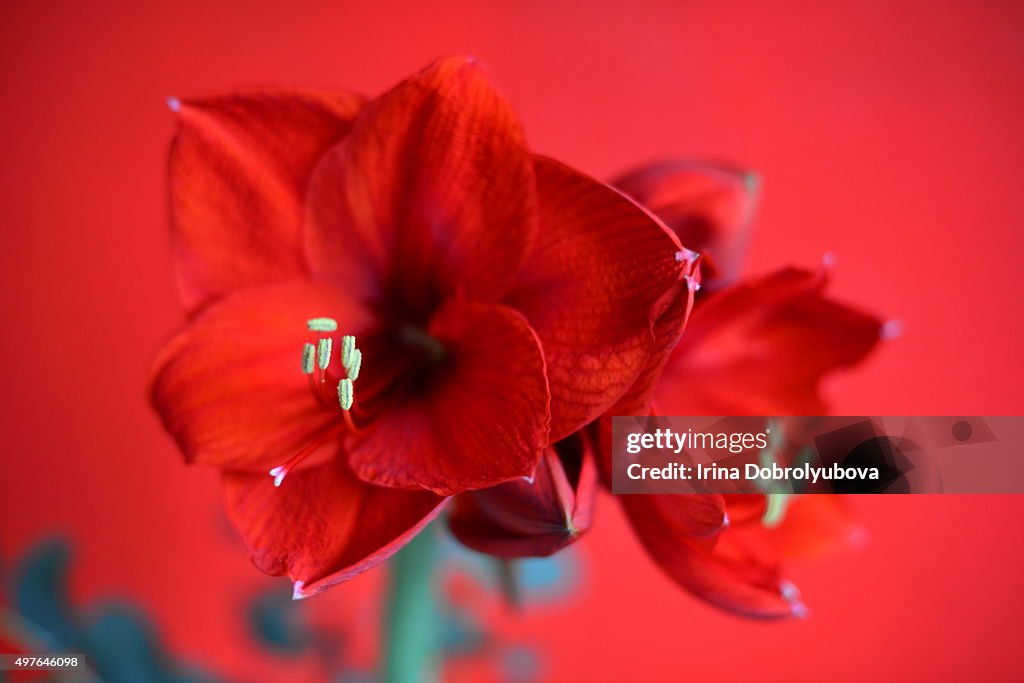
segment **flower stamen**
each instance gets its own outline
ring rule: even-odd
[[[338,326],[336,320],[328,317],[319,317],[307,320],[307,326],[310,331],[321,332],[333,332],[337,330]]]
[[[361,350],[355,348],[348,359],[342,361],[348,377],[353,382],[358,379],[359,373],[361,368],[362,356]]]
[[[317,365],[322,370],[326,370],[330,363],[331,354],[333,341],[331,337],[325,337],[318,340],[317,351]]]
[[[356,347],[356,338],[352,335],[344,335],[341,339],[341,364],[346,376],[337,381],[337,405],[342,409],[342,422],[329,431],[326,436],[303,448],[283,464],[271,469],[268,474],[273,477],[275,487],[279,487],[288,473],[328,439],[347,432],[353,434],[360,433],[350,414],[355,402],[354,382],[358,379],[362,362],[362,351]],[[332,357],[333,339],[330,333],[338,331],[338,324],[333,318],[320,317],[307,320],[309,330],[317,333],[316,342],[305,342],[302,351],[302,372],[308,376],[311,391],[318,404],[324,408],[331,408],[332,404],[323,387],[329,377]]]
[[[353,381],[348,378],[344,378],[338,383],[337,390],[339,399],[339,403],[342,409],[346,411],[350,410],[352,406],[354,398],[354,392]]]
[[[764,527],[769,529],[778,527],[784,520],[788,506],[791,501],[793,494],[785,493],[768,493],[766,496],[766,505],[763,513],[761,522]]]
[[[356,349],[355,342],[355,337],[351,335],[346,335],[342,337],[341,352],[341,358],[343,366],[347,368],[349,365],[352,355]]]
[[[304,344],[302,359],[302,372],[310,376],[313,373],[316,353],[316,347],[311,343],[308,342]]]

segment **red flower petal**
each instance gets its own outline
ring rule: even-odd
[[[356,473],[367,481],[388,486],[429,489],[443,495],[492,486],[517,477],[532,475],[548,442],[549,400],[542,350],[534,332],[520,313],[505,306],[453,300],[441,309],[429,326],[429,333],[444,345],[444,359],[435,367],[423,371],[414,385],[370,423],[367,434],[353,446],[349,460]]]
[[[726,506],[732,522],[727,532],[742,537],[744,545],[754,549],[760,556],[772,558],[776,562],[820,556],[849,547],[863,532],[862,528],[842,504],[840,496],[816,494],[791,496],[786,499],[785,512],[778,526],[769,527],[762,523],[766,501],[764,496],[744,495],[726,496]]]
[[[758,193],[757,176],[751,172],[694,161],[676,160],[639,168],[616,179],[611,183],[654,213],[672,229],[687,248],[709,255],[713,266],[713,276],[706,272],[704,283],[712,289],[731,282],[738,277],[744,258]]]
[[[289,90],[272,90],[174,103],[180,112],[180,127],[170,153],[171,212],[174,229],[177,272],[182,296],[190,311],[239,287],[267,284],[294,278],[305,272],[300,235],[306,184],[317,159],[348,131],[363,98],[352,94]]]
[[[259,569],[273,575],[286,575],[296,582],[295,597],[306,597],[373,567],[388,558],[437,515],[446,500],[427,492],[415,492],[377,487],[361,481],[345,465],[343,455],[335,448],[331,458],[319,465],[294,471],[277,489],[267,474],[226,471],[223,478],[229,514]]]
[[[652,557],[669,576],[696,596],[718,606],[749,616],[776,617],[799,615],[804,612],[793,587],[781,578],[776,564],[752,553],[728,527],[715,535],[710,523],[716,519],[715,510],[723,510],[721,496],[681,495],[623,495],[619,497],[636,534]],[[703,520],[705,534],[692,533],[695,519]]]
[[[690,278],[685,282],[681,283],[669,307],[658,319],[654,327],[655,344],[652,348],[644,368],[630,389],[609,411],[609,415],[642,415],[649,412],[653,396],[664,367],[682,336],[693,305],[696,282],[695,278]]]
[[[637,530],[657,544],[663,542],[670,544],[682,538],[713,539],[727,524],[726,506],[721,495],[673,494],[623,494],[617,496]],[[648,529],[655,531],[649,534]]]
[[[351,134],[320,164],[311,187],[308,240],[309,263],[316,274],[344,286],[360,288],[364,295],[385,295],[407,308],[410,315],[424,317],[459,287],[471,298],[492,301],[502,296],[518,269],[535,228],[536,204],[532,167],[520,125],[509,103],[492,88],[481,67],[469,59],[443,59],[367,105],[357,119]]]
[[[577,540],[590,526],[596,487],[596,473],[592,458],[584,452],[582,437],[572,437],[546,449],[532,481],[520,479],[483,490],[463,493],[456,497],[449,523],[453,535],[463,544],[478,551],[505,558],[549,555]]]
[[[524,312],[543,343],[552,398],[552,440],[568,436],[609,408],[633,383],[646,363],[654,341],[652,326],[674,298],[686,266],[676,258],[682,248],[674,236],[644,210],[614,190],[555,161],[538,157],[535,164],[540,212],[540,227],[521,275],[507,302]]]
[[[697,539],[677,539],[675,544],[662,536],[656,521],[648,510],[627,509],[630,519],[642,540],[668,574],[697,596],[719,606],[748,616],[771,617],[801,616],[805,611],[794,586],[781,578],[780,565],[784,560],[815,555],[846,546],[855,538],[858,528],[842,508],[837,496],[815,495],[799,496],[789,499],[784,518],[779,526],[769,529],[762,522],[766,499],[763,495],[726,496],[730,525],[720,533],[713,545]],[[635,496],[623,496],[624,503]]]
[[[588,427],[602,483],[610,489],[612,478],[612,454],[611,450],[612,432],[612,420],[613,416],[644,415],[650,413],[653,395],[657,388],[663,369],[682,334],[693,304],[696,281],[694,276],[680,283],[677,293],[666,311],[659,317],[654,327],[655,342],[642,371],[628,391],[600,418]]]
[[[306,319],[326,315],[336,318],[344,330],[357,333],[368,325],[367,314],[347,301],[336,290],[309,283],[293,283],[240,292],[202,311],[192,324],[165,347],[155,363],[150,386],[151,401],[188,460],[224,467],[267,469],[280,464],[339,421],[339,412],[320,407],[309,389],[308,376],[301,372],[301,348],[310,338]]]
[[[820,415],[825,408],[818,394],[818,383],[827,372],[857,363],[871,351],[879,340],[880,320],[824,297],[827,280],[824,274],[788,268],[767,276],[728,288],[696,303],[687,330],[670,358],[655,395],[659,413],[671,415]]]

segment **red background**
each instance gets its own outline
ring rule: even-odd
[[[257,84],[348,86],[374,94],[442,54],[473,52],[522,113],[533,147],[602,177],[649,158],[686,153],[734,160],[763,172],[764,197],[749,270],[760,271],[785,263],[814,264],[826,250],[839,255],[834,291],[844,299],[904,320],[906,335],[880,351],[865,367],[828,385],[836,412],[882,414],[1009,414],[1022,412],[1019,254],[1022,250],[1024,128],[1024,6],[1010,2],[882,2],[862,3],[683,2],[345,3],[34,3],[17,0],[0,9],[0,204],[3,216],[0,282],[4,332],[0,340],[2,459],[0,490],[3,553],[17,553],[42,532],[62,528],[77,538],[76,596],[126,593],[154,612],[173,649],[230,675],[269,679],[289,670],[248,651],[238,613],[242,593],[266,582],[224,531],[215,474],[184,466],[142,397],[146,369],[158,346],[182,322],[170,271],[164,160],[175,123],[163,100]],[[610,500],[603,501],[595,531],[580,544],[588,570],[575,599],[502,621],[504,631],[543,646],[543,672],[556,679],[677,679],[994,680],[1022,677],[1024,660],[1018,639],[1024,592],[1019,581],[1024,500],[1018,497],[919,497],[854,501],[870,534],[866,547],[793,570],[813,613],[806,622],[755,624],[713,611],[676,589],[645,558]],[[319,598],[318,610],[345,610],[353,588]]]

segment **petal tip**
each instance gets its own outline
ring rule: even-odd
[[[676,263],[685,264],[688,272],[692,272],[693,268],[699,261],[701,256],[699,253],[683,247],[675,252],[674,257]]]
[[[474,54],[467,54],[460,57],[466,69],[474,69],[486,73],[486,65],[483,60]]]
[[[794,603],[798,601],[799,597],[799,589],[792,582],[784,580],[779,584],[779,589],[784,598]]]
[[[474,72],[486,73],[486,67],[483,61],[475,55],[471,54],[460,54],[439,58],[427,67],[426,67],[422,73],[434,73],[439,71],[450,75],[461,72],[470,73]]]
[[[861,526],[856,526],[851,531],[849,537],[849,542],[852,547],[860,549],[867,547],[869,540],[869,535],[866,529]]]
[[[801,619],[806,619],[809,615],[809,611],[805,604],[800,600],[800,594],[798,589],[792,582],[784,580],[779,584],[779,589],[783,597],[790,604],[790,614],[794,617]]]
[[[879,338],[883,341],[892,341],[902,337],[905,330],[904,323],[898,319],[891,319],[882,324],[879,330]]]

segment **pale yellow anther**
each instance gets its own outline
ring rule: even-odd
[[[358,379],[359,373],[361,368],[362,354],[360,349],[357,348],[350,354],[348,362],[345,363],[345,367],[348,378],[352,380],[353,382]]]
[[[792,494],[782,493],[770,493],[766,495],[766,506],[762,518],[762,525],[767,528],[777,528],[784,520],[789,503],[791,502]]]
[[[341,358],[343,366],[347,368],[350,364],[352,355],[356,348],[355,344],[356,340],[355,336],[349,335],[342,336],[341,345]]]
[[[306,342],[303,347],[302,360],[302,371],[306,374],[312,374],[314,367],[316,348],[312,343]]]
[[[337,330],[338,326],[336,320],[326,317],[320,317],[316,318],[310,319],[307,322],[309,330],[317,332],[333,332]]]
[[[323,370],[329,366],[332,348],[332,339],[328,337],[319,340],[317,348],[317,363],[320,369]]]
[[[352,407],[354,398],[354,387],[351,379],[346,378],[340,381],[337,388],[339,401],[340,405],[343,410],[348,410]]]

